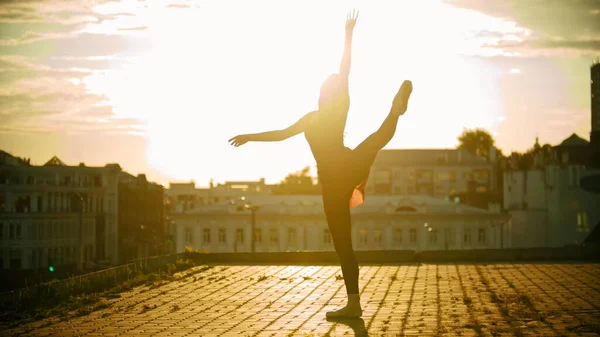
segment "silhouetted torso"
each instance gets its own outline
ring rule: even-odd
[[[348,164],[347,159],[351,150],[344,146],[344,141],[343,137],[349,104],[349,97],[344,97],[338,111],[316,111],[311,114],[309,121],[309,125],[304,133],[307,141],[316,160],[320,178],[326,178],[331,174],[339,174],[344,165]]]

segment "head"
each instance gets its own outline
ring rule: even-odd
[[[347,90],[341,82],[339,74],[335,74],[330,75],[327,79],[322,85],[320,89],[319,105],[319,109],[325,109],[337,106],[340,102],[340,98],[344,99]]]

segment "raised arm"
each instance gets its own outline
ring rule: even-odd
[[[357,20],[359,12],[354,10],[348,13],[346,23],[346,30],[344,50],[340,67],[339,73],[342,79],[346,81],[348,80],[351,64],[351,50],[352,44],[353,30]]]
[[[309,112],[292,125],[284,129],[253,134],[249,134],[239,135],[228,140],[233,146],[237,147],[242,145],[250,141],[259,142],[270,142],[281,141],[296,135],[304,131],[309,120],[309,117],[315,112]]]

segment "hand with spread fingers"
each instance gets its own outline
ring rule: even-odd
[[[237,147],[243,145],[251,140],[249,135],[238,135],[228,140],[231,144],[232,146]]]
[[[351,31],[353,30],[357,20],[358,19],[359,11],[353,9],[350,13],[349,11],[347,15],[346,25],[346,29],[347,31]]]

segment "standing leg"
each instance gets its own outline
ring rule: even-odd
[[[349,205],[349,196],[345,196],[340,198],[324,198],[324,203],[326,216],[336,251],[339,257],[343,276],[349,300],[347,306],[337,311],[327,312],[327,317],[331,318],[338,317],[359,317],[363,314],[360,304],[358,283],[359,273],[358,265],[352,245],[351,232],[351,219]]]

